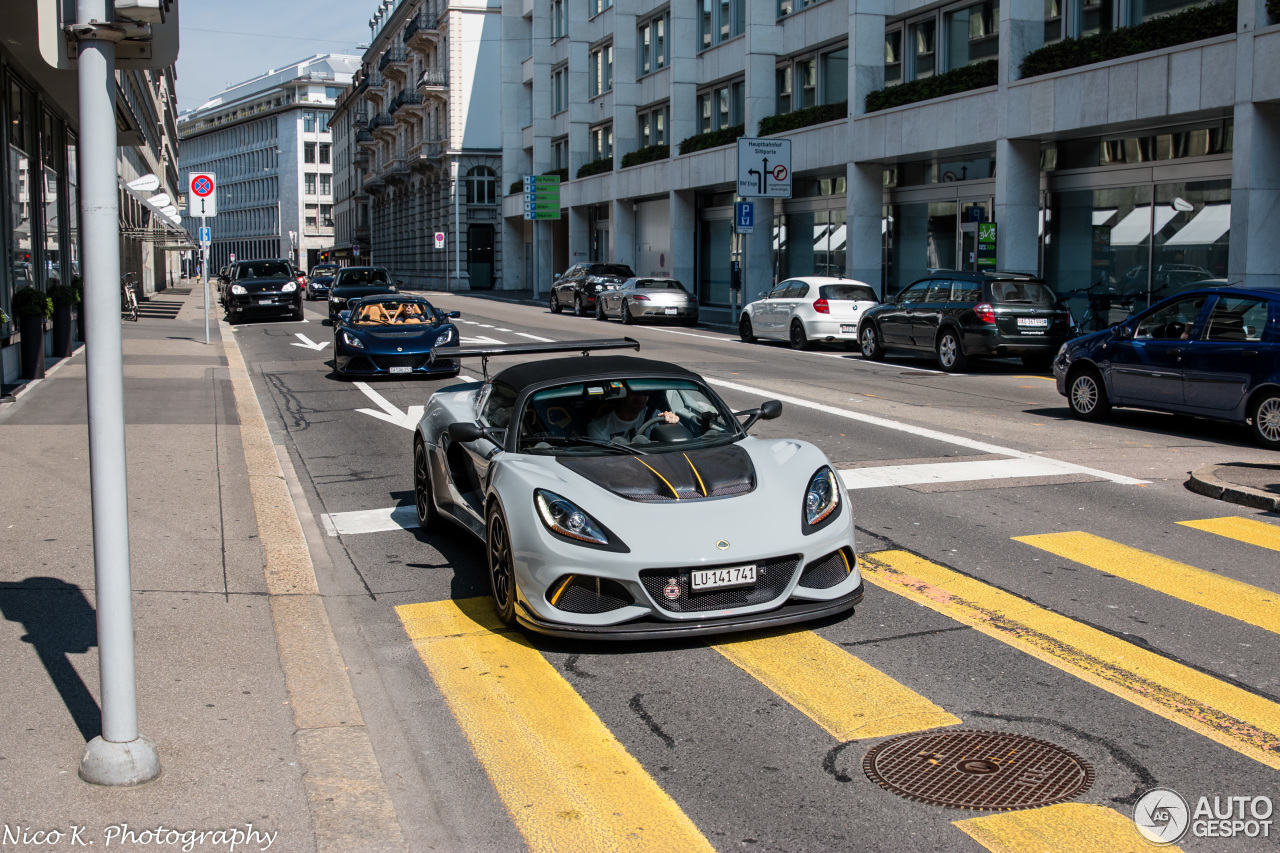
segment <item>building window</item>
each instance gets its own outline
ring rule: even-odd
[[[776,114],[784,114],[792,111],[793,67],[789,64],[776,70]]]
[[[567,34],[566,21],[566,0],[552,0],[551,5],[551,18],[552,38],[557,39]]]
[[[1045,17],[1044,36],[1046,44],[1069,38],[1080,38],[1110,31],[1120,24],[1117,12],[1122,8],[1110,0],[1045,0]],[[1197,4],[1178,0],[1166,0],[1154,3],[1149,0],[1131,0],[1131,5],[1128,9],[1129,21],[1136,23],[1156,15],[1178,10]]]
[[[928,78],[943,72],[998,58],[999,44],[999,0],[985,0],[985,2],[957,5],[930,13],[925,17],[907,21],[904,29],[892,27],[886,29],[885,54],[885,73],[886,85]],[[1046,15],[1057,12],[1053,26],[1046,17],[1046,37],[1064,30],[1060,4],[1082,0],[1045,0]],[[900,43],[905,40],[905,51],[900,50]],[[942,36],[942,44],[938,43],[939,29]]]
[[[497,204],[497,182],[496,173],[490,167],[481,165],[470,168],[465,177],[465,195],[467,204]]]
[[[552,101],[552,115],[568,109],[568,67],[565,65],[553,70],[551,91]]]
[[[329,132],[329,128],[330,114],[326,112],[318,113],[317,124],[318,132],[323,133]]]
[[[310,142],[304,142],[304,163],[315,163],[317,148],[316,143]]]
[[[821,70],[820,82],[822,87],[820,95],[821,102],[825,104],[835,104],[848,100],[848,61],[849,55],[848,46],[822,54],[820,58]]]
[[[745,33],[745,0],[701,0],[701,46],[705,49]]]
[[[910,79],[924,79],[933,76],[935,72],[936,32],[936,19],[929,19],[911,25],[910,29],[912,50],[912,61],[910,71]]]
[[[590,138],[592,160],[598,160],[612,158],[613,150],[613,136],[612,123],[591,127]]]
[[[666,104],[638,113],[638,133],[639,147],[643,148],[652,145],[661,145],[668,144],[666,132],[668,108]]]
[[[896,85],[902,82],[902,29],[886,31],[885,38],[885,87]]]
[[[700,93],[698,97],[699,132],[707,132],[741,124],[744,120],[745,87],[743,81],[734,81]]]
[[[305,226],[309,229],[315,229],[318,225],[318,209],[317,205],[310,204],[304,206],[305,218]]]
[[[996,58],[998,54],[998,2],[994,0],[985,1],[945,14],[947,46],[946,70],[953,70],[981,61]]]
[[[316,113],[311,111],[304,111],[303,116],[304,132],[310,133],[316,131]]]
[[[596,15],[612,7],[613,3],[613,0],[589,0],[591,13],[592,16]]]
[[[777,9],[778,16],[781,17],[809,7],[820,1],[818,0],[778,0]]]
[[[331,164],[331,144],[327,143],[319,143],[319,163],[324,164]]]
[[[315,195],[317,190],[317,175],[314,173],[306,173],[304,177],[304,193],[307,195]]]
[[[552,158],[552,170],[568,169],[568,145],[567,138],[561,138],[553,141],[551,146]]]
[[[670,62],[667,33],[669,26],[669,11],[641,22],[638,28],[637,48],[638,62],[637,74],[641,76],[664,68]]]
[[[327,196],[332,194],[332,174],[319,174],[319,194]]]
[[[595,97],[612,90],[613,45],[610,43],[590,51],[590,89],[591,97]]]

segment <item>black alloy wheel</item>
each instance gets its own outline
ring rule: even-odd
[[[574,316],[579,317],[583,317],[585,314],[585,309],[582,300],[581,294],[575,294],[574,301]]]
[[[430,473],[430,464],[425,444],[420,437],[415,437],[414,448],[414,490],[416,511],[419,528],[425,532],[431,532],[438,527],[440,518],[438,511],[435,506]]]
[[[633,325],[636,321],[629,308],[625,300],[620,300],[620,316],[621,322],[625,325]]]
[[[860,335],[861,353],[864,358],[874,361],[884,360],[885,352],[880,342],[877,327],[872,323],[865,323],[861,330]]]
[[[1082,367],[1069,374],[1067,385],[1067,397],[1071,414],[1078,419],[1093,421],[1102,420],[1109,414],[1111,407],[1101,376],[1096,370],[1090,367]]]
[[[740,339],[746,343],[752,343],[756,340],[750,318],[744,314],[740,320],[739,327],[739,331]]]
[[[486,546],[492,593],[494,598],[496,612],[502,622],[508,625],[515,625],[515,611],[516,589],[512,551],[507,524],[501,508],[495,503],[488,513]]]
[[[554,289],[551,289],[549,296],[549,309],[552,314],[560,314],[562,309],[559,303]]]
[[[1280,450],[1280,393],[1269,391],[1259,396],[1251,409],[1251,426],[1255,440],[1261,445],[1272,450]]]
[[[936,349],[937,361],[945,372],[955,372],[963,370],[967,363],[967,359],[962,350],[959,337],[954,330],[948,329],[942,332],[937,340]]]
[[[791,348],[795,350],[807,350],[812,347],[807,337],[802,323],[798,320],[793,320],[790,328],[789,341]]]

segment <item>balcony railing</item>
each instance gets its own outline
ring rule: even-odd
[[[382,88],[385,84],[385,80],[379,70],[377,71],[372,71],[367,75],[368,87],[372,89]]]
[[[374,137],[372,131],[363,129],[357,131],[355,138],[357,144],[370,144],[374,142]]]
[[[436,16],[424,10],[407,23],[402,35],[402,41],[408,45],[419,33],[432,38],[438,37],[437,22]]]
[[[374,116],[370,123],[371,129],[376,130],[383,127],[389,127],[394,123],[389,113],[383,112]]]
[[[378,68],[379,71],[385,71],[388,65],[395,63],[402,63],[407,61],[407,55],[403,47],[394,46],[385,52],[379,61]]]
[[[403,106],[410,105],[414,106],[423,104],[423,96],[418,92],[407,89],[402,91],[392,100],[389,111],[391,113]]]
[[[430,67],[424,69],[418,79],[418,88],[448,88],[448,79],[447,70],[442,67]]]

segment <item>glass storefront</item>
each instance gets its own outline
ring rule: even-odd
[[[732,232],[732,217],[718,218],[704,218],[699,224],[698,298],[701,304],[715,306],[730,306],[730,263],[734,256],[733,249],[735,241]]]
[[[788,213],[775,217],[773,229],[773,245],[775,265],[775,281],[797,276],[823,276],[842,277],[846,268],[846,214],[844,210],[811,210]]]
[[[891,205],[886,234],[889,253],[893,259],[886,295],[895,294],[911,283],[935,269],[955,269],[957,252],[957,201],[952,201]]]

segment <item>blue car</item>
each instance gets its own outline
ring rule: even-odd
[[[451,319],[460,316],[458,312],[442,312],[424,298],[407,294],[395,293],[374,295],[350,300],[347,309],[340,312],[334,324],[334,369],[337,376],[432,375],[452,377],[458,375],[460,367],[455,359],[430,357],[436,348],[458,347],[460,334]]]
[[[1064,343],[1053,363],[1058,392],[1066,396],[1073,416],[1088,420],[1104,419],[1113,406],[1127,406],[1194,415],[1250,425],[1255,440],[1266,448],[1280,450],[1280,289],[1229,287],[1198,288],[1180,293],[1133,315],[1113,327]]]

